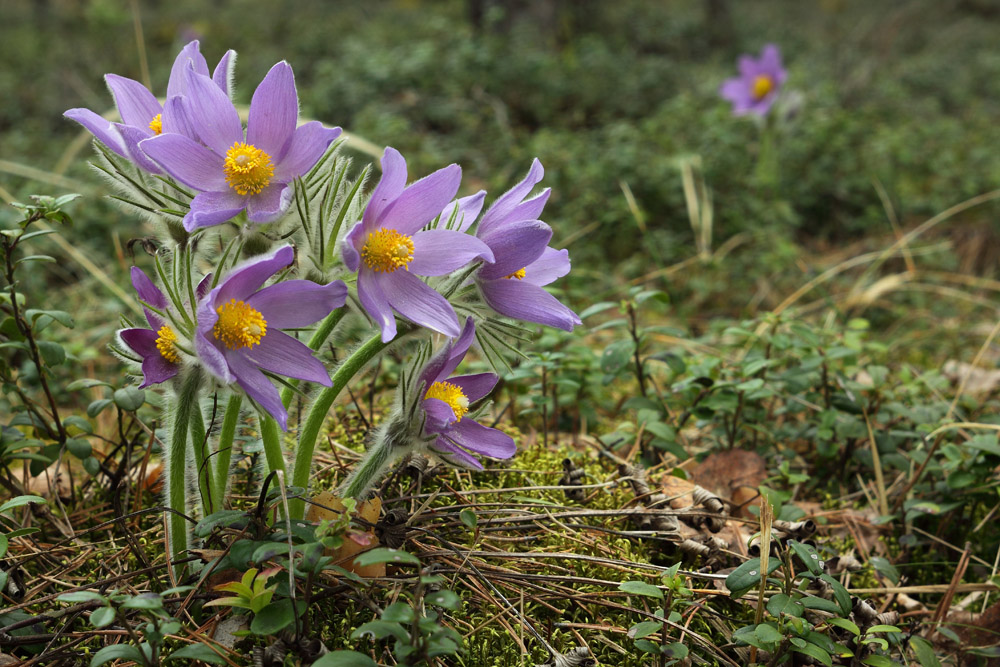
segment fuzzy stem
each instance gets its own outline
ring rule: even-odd
[[[396,458],[394,449],[400,449],[395,447],[390,438],[378,438],[366,452],[364,458],[355,468],[342,486],[339,495],[344,498],[354,498],[360,500],[362,496],[382,474],[389,464]]]
[[[195,401],[191,408],[190,439],[193,452],[194,469],[196,473],[201,502],[202,516],[207,516],[218,508],[214,504],[211,496],[212,480],[211,469],[207,459],[206,449],[208,445],[206,437],[206,432],[200,401]]]
[[[283,472],[286,470],[285,461],[281,445],[281,432],[275,419],[268,414],[261,414],[261,434],[268,471],[274,471],[279,470]]]
[[[218,442],[212,491],[212,507],[214,512],[225,508],[223,504],[229,477],[232,450],[242,402],[242,394],[234,392],[229,398]]]
[[[347,307],[342,307],[330,313],[320,324],[314,332],[308,343],[308,347],[312,350],[317,351],[322,344],[326,341],[336,326],[343,318],[347,312]],[[291,379],[288,383],[292,386],[287,386],[282,389],[280,395],[283,405],[287,408],[291,400],[293,393],[293,387],[297,387],[299,380]]]
[[[332,386],[324,389],[318,394],[309,411],[302,429],[296,453],[292,478],[292,486],[308,489],[313,454],[317,438],[328,413],[334,401],[349,381],[368,363],[390,344],[382,342],[380,333],[376,333],[341,364],[332,378]],[[305,504],[300,498],[290,502],[292,518],[302,518],[304,514]]]
[[[169,518],[171,559],[177,560],[188,547],[188,540],[186,520],[180,515],[186,513],[187,437],[191,419],[192,408],[197,405],[201,374],[199,369],[193,368],[184,378],[173,409],[173,430],[169,455],[167,490],[167,505],[172,511]]]

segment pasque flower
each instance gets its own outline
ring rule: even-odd
[[[176,332],[163,319],[148,308],[144,307],[145,316],[150,328],[131,328],[122,330],[119,334],[123,342],[141,357],[144,380],[140,388],[163,382],[175,376],[180,368],[181,357],[175,346],[177,339]],[[134,266],[130,269],[132,283],[140,299],[145,303],[161,311],[165,311],[168,306],[167,300],[162,292],[142,270]]]
[[[516,445],[511,437],[498,430],[483,426],[467,415],[470,405],[488,395],[498,381],[497,374],[487,373],[450,377],[466,354],[475,335],[473,319],[468,318],[459,338],[451,342],[424,367],[417,382],[423,391],[420,407],[425,416],[423,437],[432,439],[431,449],[449,461],[463,467],[482,469],[482,465],[470,452],[499,459],[508,459],[516,453]]]
[[[381,328],[383,343],[392,340],[396,334],[394,312],[417,324],[452,337],[460,334],[457,316],[447,300],[416,276],[439,276],[446,275],[474,260],[493,261],[493,253],[484,242],[460,231],[443,229],[420,230],[438,215],[458,191],[462,170],[454,164],[439,170],[408,186],[406,161],[394,148],[386,148],[381,162],[383,175],[373,192],[362,218],[349,232],[342,246],[344,261],[349,269],[358,272],[357,285],[359,299],[367,312]]]
[[[113,96],[121,119],[120,123],[108,121],[92,110],[81,108],[70,109],[63,115],[79,123],[110,149],[119,155],[136,163],[140,168],[153,173],[161,173],[160,168],[138,148],[138,142],[164,132],[184,134],[193,139],[198,139],[181,111],[179,97],[187,93],[184,70],[190,68],[207,77],[209,73],[207,62],[199,50],[199,41],[192,41],[183,48],[176,58],[170,73],[165,104],[161,104],[147,88],[137,81],[113,74],[106,74],[105,80]],[[231,73],[236,57],[235,51],[230,50],[221,58],[211,78],[228,98]]]
[[[787,77],[787,72],[782,66],[780,53],[777,45],[769,44],[764,46],[759,59],[746,55],[741,56],[738,61],[740,75],[724,82],[720,88],[720,95],[732,103],[734,115],[756,114],[762,116],[766,115],[776,99]]]
[[[251,260],[234,269],[198,303],[194,347],[200,361],[209,372],[224,383],[236,382],[257,404],[277,420],[283,430],[287,428],[287,414],[276,388],[263,371],[331,386],[331,381],[325,368],[308,347],[279,329],[309,326],[345,304],[347,289],[341,280],[322,285],[305,280],[289,280],[261,288],[270,277],[295,261],[292,246],[283,246],[266,255]]]
[[[525,179],[497,199],[480,220],[475,234],[493,251],[495,262],[480,268],[475,275],[475,281],[485,302],[494,310],[509,317],[568,330],[581,323],[580,317],[541,287],[567,274],[571,268],[568,251],[547,247],[552,235],[552,229],[538,218],[550,194],[548,187],[535,197],[526,198],[545,173],[541,163],[535,158]],[[467,211],[463,225],[471,225],[474,215]]]
[[[185,116],[198,140],[185,133],[164,133],[140,142],[140,148],[174,178],[198,192],[182,222],[188,231],[225,222],[245,210],[250,222],[266,222],[276,219],[287,209],[293,194],[292,181],[310,170],[340,133],[340,128],[327,129],[317,120],[298,127],[298,100],[292,68],[284,61],[273,66],[255,91],[251,101],[245,134],[237,111],[227,95],[207,76],[188,66],[184,72],[187,93],[179,98]]]

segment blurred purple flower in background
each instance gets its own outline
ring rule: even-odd
[[[190,67],[184,71],[187,93],[179,98],[184,114],[198,140],[185,133],[164,133],[142,141],[140,148],[174,178],[198,191],[183,222],[188,231],[225,222],[245,210],[251,222],[267,222],[276,219],[286,210],[293,196],[292,181],[308,172],[340,134],[340,128],[327,129],[317,120],[298,127],[298,100],[292,68],[283,61],[273,66],[255,91],[251,101],[245,137],[238,113],[228,96],[207,76]]]
[[[766,115],[775,101],[787,77],[787,72],[782,66],[780,53],[777,45],[769,44],[764,46],[759,59],[746,55],[741,56],[738,61],[740,75],[724,82],[720,88],[720,95],[732,103],[734,115],[756,114],[762,116]]]
[[[325,367],[307,346],[278,329],[306,327],[327,316],[331,311],[344,305],[348,289],[341,280],[322,285],[305,280],[284,281],[261,289],[265,281],[294,262],[294,250],[286,245],[266,255],[253,259],[231,271],[198,305],[194,350],[209,372],[224,383],[236,382],[246,394],[277,420],[283,430],[287,428],[287,414],[276,388],[262,371],[330,386],[331,382]]]

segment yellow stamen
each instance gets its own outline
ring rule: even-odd
[[[444,401],[452,410],[455,415],[457,421],[461,421],[462,417],[468,412],[470,403],[468,398],[464,393],[461,388],[451,383],[445,382],[435,382],[430,387],[426,393],[425,398],[435,398]]]
[[[250,144],[235,142],[233,146],[227,151],[223,167],[227,183],[240,195],[254,195],[259,193],[270,183],[274,170],[270,155]]]
[[[522,268],[504,277],[506,279],[514,279],[521,280],[525,277],[526,273],[526,267],[522,267]]]
[[[411,237],[400,233],[393,229],[381,228],[369,234],[368,238],[361,251],[361,255],[366,264],[376,272],[392,273],[401,268],[407,269],[409,262],[413,260],[414,245]]]
[[[157,332],[158,336],[155,342],[157,348],[163,358],[172,363],[180,363],[180,357],[176,349],[175,344],[177,337],[171,328],[167,325],[163,325]]]
[[[759,75],[754,78],[752,92],[755,100],[760,100],[771,92],[774,87],[774,82],[772,78],[766,75]]]
[[[162,132],[162,114],[157,114],[150,122],[148,126],[150,130],[154,132],[155,135],[160,135]]]
[[[217,312],[219,317],[213,329],[213,333],[216,339],[222,341],[225,346],[233,350],[257,345],[266,334],[267,330],[267,323],[260,312],[249,306],[245,302],[232,299],[230,301],[218,307]]]

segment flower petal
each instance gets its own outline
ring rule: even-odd
[[[205,275],[196,287],[196,297],[199,301],[204,298],[206,294],[210,291],[213,274],[211,273]]]
[[[82,108],[74,108],[66,111],[63,115],[81,125],[111,150],[122,157],[130,158],[124,143],[117,131],[116,125],[91,110]]]
[[[471,419],[465,418],[458,422],[444,434],[451,441],[466,449],[492,458],[507,459],[513,456],[517,450],[516,445],[512,438],[499,430],[486,427]]]
[[[131,282],[139,297],[143,301],[159,309],[166,309],[168,304],[165,296],[162,292],[149,277],[146,273],[136,266],[132,266],[130,272]]]
[[[137,81],[113,74],[106,74],[105,80],[112,93],[121,118],[124,124],[142,127],[147,127],[150,122],[157,114],[161,113],[162,108],[156,98],[147,88]]]
[[[364,309],[368,314],[381,329],[383,344],[391,341],[397,333],[396,321],[389,303],[385,288],[387,274],[376,273],[363,267],[358,276],[357,285],[358,296]]]
[[[782,65],[779,48],[774,43],[769,43],[763,47],[759,61],[760,68],[772,77],[778,85],[784,82],[787,74]]]
[[[193,68],[186,68],[185,79],[188,90],[186,97],[185,107],[199,138],[221,158],[235,143],[243,140],[243,132],[238,113],[230,100],[208,76],[196,73]]]
[[[501,279],[490,281],[484,281],[478,284],[484,301],[497,312],[512,318],[538,323],[570,331],[574,325],[582,323],[575,313],[542,288],[523,281]]]
[[[306,327],[322,319],[335,309],[342,307],[346,302],[347,286],[341,281],[335,281],[323,286],[308,280],[288,280],[262,289],[254,294],[247,300],[247,304],[259,311],[267,322],[268,329],[278,329]]]
[[[491,263],[494,259],[494,254],[487,244],[471,235],[462,232],[443,229],[433,229],[419,232],[412,236],[414,246],[413,259],[408,266],[409,271],[417,275],[430,276],[438,276],[445,275],[479,258]]]
[[[217,287],[211,291],[207,297],[199,303],[197,310],[197,327],[194,338],[195,352],[203,366],[215,377],[227,384],[232,382],[234,378],[222,350],[217,346],[212,331],[218,319],[218,314],[214,306],[218,294],[221,288]]]
[[[526,200],[512,209],[506,219],[512,221],[535,220],[539,218],[551,194],[551,188],[545,188],[536,196]]]
[[[141,364],[144,380],[139,386],[140,390],[152,385],[161,383],[177,375],[179,371],[179,365],[170,362],[163,357],[159,353],[154,356],[146,357]]]
[[[372,193],[363,216],[364,236],[376,229],[379,225],[383,210],[391,204],[401,193],[404,189],[407,177],[407,169],[405,160],[400,153],[393,148],[386,146],[381,162],[382,176]]]
[[[522,281],[539,286],[546,285],[569,273],[571,265],[567,249],[556,250],[550,247],[546,247],[540,258],[526,267],[526,274]]]
[[[201,192],[192,200],[189,211],[183,219],[183,224],[186,230],[190,232],[200,228],[217,225],[226,222],[240,213],[246,204],[246,199],[233,191],[227,190],[220,192]]]
[[[267,377],[240,351],[227,350],[225,356],[236,381],[246,394],[275,419],[283,430],[287,430],[287,413],[282,403],[277,389]]]
[[[249,108],[246,142],[268,153],[276,163],[280,161],[295,129],[298,117],[298,100],[292,68],[287,62],[281,61],[273,66],[255,90]]]
[[[212,301],[213,307],[217,304],[225,303],[232,299],[245,301],[264,284],[264,282],[280,270],[292,264],[295,258],[294,250],[289,244],[278,248],[265,255],[249,260],[230,272],[228,276],[222,280],[222,284],[213,291],[215,295]]]
[[[364,227],[360,220],[353,226],[345,237],[341,244],[342,255],[346,266],[350,272],[357,272],[361,264],[361,258],[358,248],[362,246],[362,242]]]
[[[478,278],[485,280],[501,279],[536,261],[543,253],[552,235],[552,229],[544,222],[533,220],[493,226],[493,230],[481,235],[480,238],[493,250],[495,263],[481,268],[478,272]]]
[[[498,376],[493,373],[482,373],[480,374],[468,375],[449,378],[448,381],[462,389],[463,392],[470,402],[474,402],[480,400],[491,392],[498,382]]]
[[[161,118],[163,133],[181,134],[197,141],[198,137],[193,125],[190,120],[185,107],[185,99],[182,95],[168,99],[165,103],[163,112]]]
[[[182,183],[200,191],[223,191],[229,189],[223,170],[223,159],[189,137],[178,134],[162,134],[142,141],[139,147],[144,153],[155,161],[168,173]]]
[[[207,76],[209,72],[206,60],[200,52],[198,39],[190,42],[179,52],[172,66],[167,85],[167,98],[186,94],[187,90],[184,72],[188,67],[193,67],[196,72]]]
[[[431,449],[448,462],[458,467],[475,470],[483,470],[483,465],[476,459],[449,441],[442,435],[437,438]]]
[[[116,124],[116,129],[124,142],[130,157],[135,164],[142,169],[150,173],[159,174],[162,172],[158,165],[145,154],[138,145],[140,141],[149,138],[153,135],[152,131],[142,128],[120,124]]]
[[[294,194],[294,189],[291,185],[276,182],[267,186],[259,193],[246,198],[246,207],[248,220],[255,223],[263,223],[272,221],[278,218],[288,209]]]
[[[486,194],[486,190],[480,190],[476,194],[458,199],[445,207],[440,216],[439,228],[452,229],[463,232],[467,231],[475,221],[481,211]],[[455,220],[451,227],[447,226],[451,220],[454,215]]]
[[[312,121],[295,129],[290,142],[287,146],[285,153],[275,168],[273,180],[283,182],[289,182],[308,173],[324,154],[330,145],[341,133],[340,127],[330,129],[326,128],[319,121]]]
[[[216,84],[228,97],[232,98],[232,89],[233,71],[235,66],[237,55],[236,51],[230,49],[222,57],[213,72],[212,79]]]
[[[544,170],[539,160],[535,158],[524,180],[519,183],[498,198],[487,211],[480,222],[477,233],[481,237],[495,225],[506,220],[511,212],[521,203],[534,187],[544,177]]]
[[[427,386],[435,382],[447,379],[454,371],[463,359],[475,337],[475,325],[472,317],[468,317],[458,338],[453,341],[445,347],[426,364],[420,375],[419,380]]]
[[[119,331],[119,335],[124,343],[137,354],[144,359],[151,356],[162,356],[155,344],[158,335],[154,330],[143,328],[130,328]]]
[[[396,230],[403,235],[412,235],[437,216],[457,192],[461,179],[461,169],[456,163],[436,171],[405,188],[401,194],[382,212],[380,226]]]
[[[433,398],[424,398],[421,403],[421,407],[427,415],[428,420],[424,427],[429,433],[439,432],[451,424],[456,421],[455,411],[441,399]]]
[[[385,277],[383,283],[389,304],[395,312],[417,324],[452,337],[457,336],[461,332],[456,314],[447,300],[409,271],[397,271],[390,274],[380,274]]]
[[[318,383],[330,387],[332,383],[324,364],[313,356],[313,351],[304,344],[280,330],[269,329],[260,340],[260,344],[248,349],[240,350],[245,358],[264,370],[280,375]],[[231,359],[234,354],[230,354],[226,357]]]

